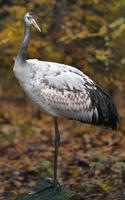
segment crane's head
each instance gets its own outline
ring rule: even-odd
[[[24,21],[26,25],[27,26],[31,26],[32,25],[41,32],[41,30],[39,26],[38,25],[35,20],[32,12],[27,12],[24,16]]]

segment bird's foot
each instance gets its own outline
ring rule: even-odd
[[[54,182],[49,180],[48,183],[50,184],[48,186],[42,189],[35,192],[30,193],[30,195],[36,195],[40,193],[47,191],[45,190],[53,189],[54,194],[55,193],[59,190],[61,186],[59,182],[58,181]]]
[[[59,182],[57,181],[54,183],[52,183],[54,189],[54,193],[56,193],[59,189],[60,191],[61,186]]]

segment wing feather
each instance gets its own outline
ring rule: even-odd
[[[98,125],[110,126],[113,130],[117,128],[117,124],[118,118],[116,109],[114,104],[110,96],[93,81],[89,77],[79,70],[73,67],[67,65],[56,63],[50,62],[46,62],[35,60],[27,60],[28,63],[32,63],[32,67],[35,72],[32,83],[33,92],[37,95],[38,102],[41,102],[42,98],[41,108],[45,103],[44,107],[50,114],[50,111],[56,115],[62,115],[68,118],[78,120],[80,121]]]

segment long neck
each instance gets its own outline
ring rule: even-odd
[[[31,28],[32,27],[28,26],[25,25],[24,37],[23,40],[22,45],[17,56],[17,60],[18,59],[23,62],[26,60],[27,56],[27,51],[30,38],[31,32]]]

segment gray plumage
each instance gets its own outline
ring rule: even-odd
[[[23,43],[21,48],[17,56],[14,67],[14,72],[16,77],[19,81],[21,85],[24,89],[26,93],[40,108],[48,113],[53,116],[56,117],[61,115],[70,119],[78,120],[87,123],[109,127],[113,129],[117,129],[117,124],[118,118],[116,109],[114,104],[111,98],[107,93],[85,74],[79,70],[73,67],[67,65],[51,62],[40,61],[36,59],[32,59],[26,60],[26,55],[29,41],[30,37],[31,28],[31,24],[27,25],[27,20],[31,13],[27,13],[24,18],[25,26],[25,31]],[[32,23],[38,30],[39,26],[34,23]]]

